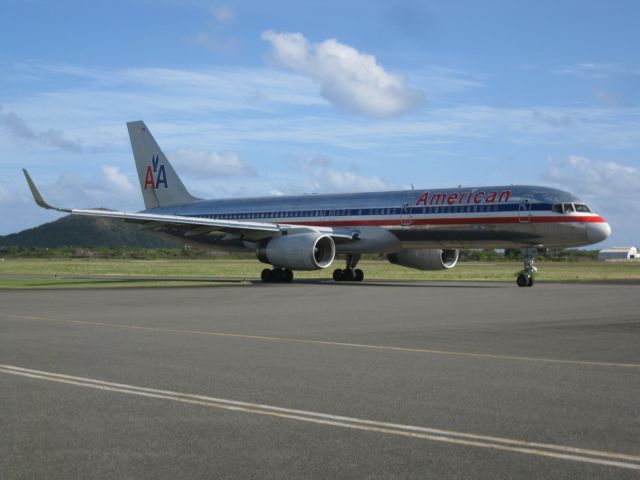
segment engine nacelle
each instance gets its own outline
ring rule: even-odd
[[[387,255],[387,258],[391,263],[406,267],[422,270],[440,270],[453,268],[457,263],[459,256],[459,250],[455,249],[406,249],[396,253]]]
[[[261,262],[270,264],[275,267],[288,268],[294,270],[316,270],[326,268],[331,265],[335,257],[336,250],[334,241],[330,236],[316,232],[290,234],[272,238],[260,245],[256,251],[257,257]]]

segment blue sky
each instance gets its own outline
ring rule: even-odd
[[[638,1],[499,1],[339,2],[329,1],[211,2],[195,0],[106,0],[102,2],[30,0],[3,0],[0,29],[0,234],[12,233],[57,218],[33,205],[20,169],[26,166],[51,202],[64,206],[142,209],[125,123],[143,118],[194,195],[208,198],[313,192],[333,192],[491,184],[541,184],[562,187],[585,199],[611,222],[614,233],[606,245],[640,244],[640,38]]]

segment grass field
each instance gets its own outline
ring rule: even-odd
[[[168,281],[151,279],[131,281],[118,279],[109,279],[105,278],[86,280],[88,279],[65,278],[53,278],[0,278],[0,289],[50,289],[73,288],[113,288],[156,287],[172,287],[205,286],[240,285],[249,285],[249,283],[229,282],[217,282],[213,283],[205,281],[173,280]]]
[[[226,283],[220,282],[143,279],[132,281],[104,278],[92,280],[61,278],[8,278],[7,276],[27,275],[68,276],[101,275],[107,276],[194,277],[227,277],[239,279],[257,279],[265,265],[253,260],[216,259],[180,260],[71,260],[41,259],[8,259],[0,262],[0,274],[6,277],[0,279],[0,288],[54,288],[77,287],[102,287],[169,286],[220,285]],[[365,280],[509,281],[515,281],[516,274],[522,267],[521,262],[469,262],[459,263],[453,270],[424,272],[396,266],[384,261],[369,260],[360,262],[359,267],[365,271]],[[610,263],[591,261],[569,262],[541,262],[537,264],[539,268],[538,281],[603,281],[640,280],[640,262],[630,263]],[[330,278],[333,267],[327,270],[308,272],[295,272],[296,278]],[[342,261],[333,264],[341,267]]]

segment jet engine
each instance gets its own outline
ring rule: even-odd
[[[386,255],[389,262],[402,266],[422,270],[440,270],[453,268],[457,263],[459,255],[459,250],[455,249],[404,249],[397,253]]]
[[[290,234],[272,238],[258,246],[256,253],[259,260],[264,263],[270,264],[276,267],[286,268],[294,270],[318,270],[330,266],[334,259],[336,251],[334,240],[329,236],[318,232]]]

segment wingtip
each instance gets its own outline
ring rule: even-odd
[[[67,211],[67,210],[54,207],[47,203],[42,196],[39,191],[28,172],[24,167],[23,172],[35,202],[39,206],[43,208],[61,211]]]

